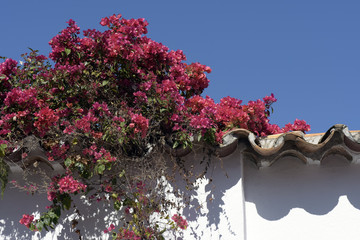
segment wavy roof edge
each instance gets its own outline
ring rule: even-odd
[[[337,154],[344,156],[350,162],[360,162],[360,131],[350,131],[346,125],[340,124],[335,124],[326,133],[305,134],[300,131],[289,132],[281,134],[271,135],[264,137],[258,137],[253,133],[245,129],[234,129],[228,132],[223,138],[223,144],[216,148],[216,152],[219,157],[225,157],[235,152],[238,148],[241,142],[243,146],[241,150],[245,155],[255,162],[258,167],[263,167],[272,165],[275,161],[285,156],[295,156],[307,164],[320,164],[323,159],[330,155]],[[173,152],[174,155],[181,157],[185,156],[191,152],[191,149],[180,149]]]
[[[243,154],[254,162],[259,167],[264,167],[272,165],[275,161],[285,156],[294,156],[300,159],[306,164],[320,164],[323,159],[330,155],[337,154],[342,155],[350,163],[360,163],[360,131],[350,131],[346,125],[340,124],[335,124],[326,133],[307,134],[297,131],[263,137],[258,137],[247,129],[234,129],[228,132],[223,138],[223,144],[215,148],[216,156],[223,157],[228,156],[240,148]],[[48,161],[45,152],[38,146],[34,146],[32,138],[28,137],[24,142],[30,143],[32,151],[28,156],[26,160],[14,160],[21,158],[18,151],[5,159],[10,168],[10,172],[22,172],[25,166],[32,164],[36,161],[44,162],[52,169],[57,172],[65,171],[61,163],[54,161]],[[184,149],[180,148],[172,150],[169,146],[168,152],[177,157],[184,157],[191,153],[192,149],[188,148]]]
[[[323,159],[330,155],[337,154],[341,155],[351,162],[355,163],[360,162],[360,131],[350,131],[346,125],[340,124],[335,124],[326,133],[307,134],[297,131],[263,137],[257,137],[250,131],[243,129],[234,129],[224,136],[223,143],[218,149],[219,156],[227,156],[238,148],[233,145],[238,145],[239,141],[245,142],[245,147],[242,151],[255,162],[258,167],[270,166],[277,160],[285,156],[295,156],[307,164],[320,164]]]

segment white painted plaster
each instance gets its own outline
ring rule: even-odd
[[[242,188],[240,156],[238,152],[220,160],[214,158],[205,177],[197,181],[199,187],[195,192],[189,193],[194,195],[191,201],[191,205],[186,206],[183,210],[183,214],[188,221],[189,225],[188,229],[181,234],[175,235],[169,233],[165,239],[176,239],[180,240],[195,239],[217,239],[236,240],[241,239],[244,232],[243,223],[243,193]],[[78,239],[77,235],[69,229],[70,221],[72,217],[72,212],[67,212],[62,223],[52,232],[32,233],[18,222],[24,213],[30,214],[44,211],[46,206],[51,204],[46,198],[46,194],[33,196],[30,196],[23,192],[19,192],[17,189],[7,188],[5,194],[4,198],[0,203],[0,239],[8,240],[17,239],[31,239],[35,240],[40,239],[52,240],[71,239]],[[82,201],[77,201],[81,213],[86,220],[79,223],[79,228],[85,236],[83,239],[108,239],[108,235],[102,233],[107,226],[115,222],[115,215],[112,219],[107,216],[111,213],[111,206],[101,206],[94,204],[95,208],[90,208],[85,204],[79,203]],[[204,156],[193,153],[186,157],[185,161],[190,164],[199,163]],[[18,173],[10,175],[10,180],[22,177]],[[197,169],[201,169],[205,166],[204,164]],[[96,213],[92,217],[92,211]],[[186,191],[183,187],[182,191]]]
[[[205,177],[198,180],[199,187],[196,191],[189,193],[194,195],[190,205],[185,206],[183,213],[189,223],[189,228],[181,234],[176,236],[169,234],[166,239],[191,240],[216,240],[220,239],[231,240],[313,240],[335,240],[360,239],[360,165],[351,163],[342,156],[335,155],[327,157],[318,165],[308,165],[294,157],[283,157],[270,166],[259,169],[249,159],[245,159],[242,167],[240,153],[237,151],[221,160],[214,159]],[[53,232],[32,233],[18,223],[23,213],[30,213],[43,210],[45,206],[50,204],[45,195],[35,196],[30,196],[15,189],[8,188],[5,193],[4,199],[0,201],[0,239],[8,240],[17,239],[78,239],[76,234],[69,229],[69,224],[72,212],[68,213],[60,225]],[[79,224],[80,231],[85,235],[84,239],[108,239],[109,236],[102,233],[110,222],[116,223],[116,213],[111,212],[111,206],[105,205],[91,209],[84,203],[80,207],[84,221]],[[204,155],[192,153],[186,157],[185,162],[189,164],[195,162],[199,163]],[[17,178],[20,176],[14,173],[9,178]]]
[[[278,161],[270,167],[258,170],[250,163],[246,161],[245,172],[245,190],[247,225],[247,239],[254,239],[279,240],[284,239],[299,240],[318,239],[335,240],[360,239],[360,233],[360,190],[359,186],[360,178],[360,165],[350,164],[343,156],[333,155],[324,160],[321,165],[306,165],[296,158],[286,157]]]

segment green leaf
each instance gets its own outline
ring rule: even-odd
[[[122,178],[125,174],[125,170],[121,170],[123,171],[119,174],[119,178]]]
[[[0,157],[4,157],[5,155],[5,151],[7,147],[7,145],[5,144],[1,144],[0,147]]]
[[[71,53],[71,49],[65,48],[64,53],[65,51],[66,56],[67,56]]]
[[[118,236],[116,232],[112,232],[112,234],[113,240],[117,238],[117,236]]]
[[[114,202],[114,209],[118,211],[118,209],[119,211],[122,205],[121,202],[117,200],[117,201]]]
[[[98,166],[97,164],[96,171],[97,173],[101,175],[102,175],[105,170],[105,168],[106,168],[104,164],[99,164]]]
[[[36,229],[34,224],[30,224],[29,228],[32,232],[33,231]]]
[[[27,48],[32,52],[38,52],[38,50],[35,50],[29,47]]]
[[[56,216],[59,217],[60,217],[61,213],[61,209],[58,205],[55,209],[54,207],[54,211],[53,211]]]
[[[77,167],[80,172],[84,171],[84,165],[82,163],[78,162],[75,163],[75,167]]]
[[[102,82],[102,86],[106,86],[109,82],[110,81],[106,80]]]
[[[177,140],[173,145],[173,149],[177,148],[179,146],[179,142]]]
[[[64,163],[66,167],[68,167],[72,164],[72,160],[69,158],[67,158]]]
[[[40,231],[43,229],[44,225],[45,224],[41,221],[40,221],[36,223],[36,228]]]
[[[126,206],[132,206],[133,204],[133,200],[129,199],[131,198],[127,198],[123,201],[123,205]]]
[[[58,216],[57,216],[55,212],[51,211],[47,213],[49,214],[47,215],[52,219],[60,217]]]
[[[88,170],[83,170],[80,174],[82,175],[80,176],[86,179],[88,179],[92,177],[93,176],[93,172],[87,171]]]
[[[111,170],[112,166],[113,165],[109,163],[107,164],[106,165],[107,170]]]
[[[4,75],[0,75],[0,80],[5,79],[7,77]]]
[[[50,217],[49,216],[45,216],[44,220],[43,220],[45,225],[50,225],[51,221]]]
[[[71,197],[69,195],[65,195],[61,201],[63,205],[63,207],[67,210],[69,210],[71,206],[71,201],[72,203]]]

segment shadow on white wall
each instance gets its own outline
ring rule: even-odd
[[[250,161],[246,161],[245,166],[245,197],[247,202],[251,202],[256,205],[257,213],[263,218],[269,220],[277,220],[287,216],[291,209],[296,208],[300,208],[311,214],[318,215],[325,215],[332,211],[338,204],[339,196],[346,196],[355,209],[360,210],[360,189],[358,185],[360,181],[360,165],[349,163],[344,157],[337,155],[326,157],[321,163],[321,165],[306,165],[299,159],[292,157],[285,157],[275,162],[272,166],[258,170]]]

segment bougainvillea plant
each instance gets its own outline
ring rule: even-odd
[[[65,167],[66,173],[54,177],[46,187],[47,195],[51,205],[40,217],[24,214],[20,222],[33,231],[49,230],[58,224],[61,213],[72,207],[74,194],[86,195],[89,199],[106,200],[112,202],[114,209],[128,219],[116,227],[113,223],[103,232],[112,233],[113,239],[163,239],[164,230],[185,230],[188,225],[186,219],[178,213],[170,215],[170,207],[158,181],[167,171],[167,164],[164,157],[164,151],[170,144],[173,148],[191,147],[193,136],[211,145],[220,144],[225,133],[233,128],[246,128],[258,136],[262,136],[296,130],[307,131],[311,128],[301,119],[282,128],[269,122],[271,106],[276,100],[273,94],[262,99],[244,104],[238,99],[226,97],[216,104],[210,97],[201,95],[209,83],[207,76],[211,71],[210,67],[197,63],[187,64],[185,54],[180,50],[174,51],[146,36],[148,23],[143,19],[125,19],[118,15],[102,18],[100,24],[107,29],[103,31],[89,29],[80,34],[80,29],[73,20],[68,20],[68,27],[50,40],[51,52],[47,58],[33,50],[23,55],[24,61],[20,62],[4,58],[0,66],[0,157],[22,150],[22,158],[27,158],[27,149],[22,147],[22,141],[30,136],[34,137],[46,152],[49,161],[57,161]],[[1,158],[0,169],[3,190],[5,185],[7,172],[5,164]],[[156,219],[162,219],[163,224],[159,224]],[[154,214],[161,217],[154,218]]]

